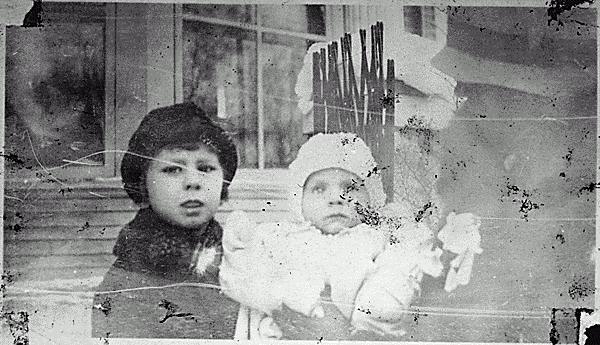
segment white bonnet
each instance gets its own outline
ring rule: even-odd
[[[353,173],[363,179],[370,198],[370,203],[372,207],[378,208],[384,205],[386,197],[381,179],[380,169],[375,169],[377,164],[368,146],[356,134],[348,133],[319,133],[309,139],[299,150],[297,157],[289,166],[289,177],[288,181],[290,207],[292,211],[301,214],[301,206],[304,183],[311,174],[320,170],[331,168],[340,168]]]

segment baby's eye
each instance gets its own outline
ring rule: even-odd
[[[178,173],[182,171],[182,167],[176,166],[169,166],[162,169],[162,172],[169,174],[173,174]]]
[[[324,193],[325,189],[324,187],[320,186],[315,186],[314,188],[313,186],[312,193],[316,194],[320,194]]]
[[[200,171],[206,173],[211,172],[216,170],[216,167],[209,165],[201,165],[196,168]]]

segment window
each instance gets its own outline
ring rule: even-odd
[[[114,159],[103,152],[110,147],[110,127],[107,121],[107,107],[110,103],[106,86],[111,78],[107,70],[108,55],[106,10],[109,6],[103,4],[45,3],[42,14],[43,27],[7,27],[6,53],[6,121],[5,134],[6,168],[8,172],[19,174],[24,171],[56,171],[57,168],[78,160],[77,173],[85,172],[97,174],[111,168]]]
[[[325,41],[325,6],[303,5],[292,6],[264,5],[194,5],[183,5],[183,100],[195,102],[230,131],[239,149],[241,168],[280,168],[287,167],[306,138],[302,132],[302,116],[298,108],[294,90],[298,73],[302,67],[307,48],[315,41]]]
[[[427,38],[434,39],[436,38],[436,9],[432,6],[404,6],[404,17],[405,31],[414,34]]]

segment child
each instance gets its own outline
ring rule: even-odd
[[[222,202],[228,199],[228,184],[234,177],[237,167],[236,147],[223,130],[212,122],[201,109],[190,102],[153,110],[143,120],[130,140],[128,150],[122,159],[121,173],[125,189],[130,198],[141,207],[134,219],[120,231],[113,253],[118,257],[102,281],[94,300],[92,323],[93,337],[149,338],[233,338],[240,304],[219,293],[218,266],[221,260],[222,229],[214,216]]]
[[[436,276],[441,275],[440,250],[433,250],[433,233],[403,207],[384,207],[385,196],[377,166],[369,149],[361,139],[352,134],[339,133],[335,134],[317,134],[302,146],[295,161],[289,166],[290,206],[296,216],[291,221],[257,225],[240,212],[233,213],[228,219],[224,231],[224,261],[221,267],[220,278],[225,294],[246,305],[269,316],[258,323],[254,322],[255,334],[264,337],[279,337],[282,329],[284,338],[309,339],[351,339],[350,331],[356,333],[361,330],[396,336],[404,333],[400,326],[403,314],[418,295],[420,282],[424,272]],[[324,318],[315,322],[280,312],[290,309],[303,315]],[[338,310],[328,309],[329,303],[321,303],[323,297],[331,300]],[[331,332],[333,324],[343,329]],[[347,321],[334,323],[330,319]],[[327,325],[320,328],[318,323]]]

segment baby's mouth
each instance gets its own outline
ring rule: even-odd
[[[188,200],[180,205],[181,207],[191,209],[195,208],[199,208],[203,206],[203,204],[201,201],[197,200]]]
[[[320,228],[321,232],[326,235],[335,235],[347,228],[352,227],[354,223],[353,218],[346,214],[341,213],[337,214],[337,213],[328,216],[324,218],[323,222]]]
[[[338,213],[336,214],[334,214],[327,216],[327,219],[334,220],[348,220],[352,218],[348,216],[349,215]]]

